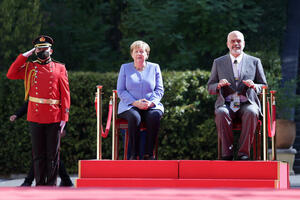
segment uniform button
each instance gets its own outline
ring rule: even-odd
[[[37,69],[37,66],[35,66],[35,69]]]
[[[53,72],[51,69],[50,72]]]
[[[49,81],[50,84],[52,84],[52,81]]]
[[[55,77],[51,75],[50,78],[51,78]]]
[[[38,87],[35,87],[35,89],[38,89]]]
[[[38,104],[35,105],[38,106]]]
[[[36,92],[36,95],[38,95],[38,92]]]
[[[38,112],[38,109],[34,110],[37,112]]]
[[[52,87],[49,87],[49,89],[52,89]]]
[[[38,81],[34,81],[35,85],[37,82]]]
[[[52,95],[52,92],[50,92],[49,95]]]
[[[49,110],[52,112],[52,109]]]

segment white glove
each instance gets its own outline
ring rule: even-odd
[[[62,133],[64,128],[66,124],[66,121],[61,121],[60,124],[61,130],[60,128],[60,133]]]
[[[32,55],[35,50],[35,48],[32,49],[22,54],[24,57],[28,57]]]
[[[17,116],[16,115],[12,115],[11,117],[10,115],[10,121],[13,122],[16,120]]]

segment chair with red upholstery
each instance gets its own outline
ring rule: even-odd
[[[128,140],[129,136],[128,131],[128,123],[126,119],[118,118],[117,117],[117,91],[115,90],[113,90],[113,119],[114,129],[113,127],[114,135],[115,139],[113,143],[113,158],[117,160],[119,159],[119,135],[121,131],[121,129],[125,130],[124,149],[124,160],[127,160],[128,150]],[[154,159],[158,160],[157,159],[158,145],[158,137],[157,135],[155,146],[154,153],[153,151]],[[146,131],[146,125],[143,121],[141,124],[140,131]]]
[[[254,135],[252,146],[252,150],[253,160],[261,160],[261,136],[262,138],[261,129],[262,124],[261,120],[258,120],[258,125],[257,123],[256,131]],[[237,120],[233,122],[233,133],[238,132],[236,131],[241,131],[242,125],[240,120]],[[222,150],[222,145],[221,138],[218,134],[218,159],[221,160]]]

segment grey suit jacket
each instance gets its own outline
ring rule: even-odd
[[[218,58],[214,60],[212,68],[210,77],[207,84],[208,86],[208,90],[210,94],[218,94],[218,96],[215,104],[215,108],[217,108],[224,105],[225,101],[225,97],[223,95],[222,89],[218,90],[217,87],[219,80],[223,79],[227,79],[231,83],[230,88],[235,92],[241,93],[245,95],[250,103],[256,106],[261,114],[261,107],[260,102],[258,96],[262,90],[262,86],[267,85],[267,83],[262,65],[260,59],[246,54],[244,54],[241,65],[241,71],[240,78],[237,87],[235,83],[231,60],[229,54]],[[248,80],[248,79],[252,80],[255,84],[255,89],[249,88],[241,80]]]

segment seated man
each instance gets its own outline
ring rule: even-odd
[[[218,96],[215,105],[215,120],[218,133],[222,140],[222,160],[233,160],[233,145],[232,122],[236,119],[240,119],[242,124],[242,128],[239,140],[238,160],[249,160],[250,154],[250,147],[253,141],[253,136],[255,132],[259,116],[261,114],[260,102],[258,96],[261,91],[263,86],[267,84],[263,68],[260,59],[249,55],[243,52],[245,45],[244,37],[242,33],[238,31],[231,31],[227,37],[227,46],[229,50],[229,54],[225,55],[214,60],[210,77],[208,83],[208,90],[210,94],[217,94]]]

